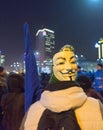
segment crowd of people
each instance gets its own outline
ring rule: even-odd
[[[103,64],[101,63],[97,63],[96,70],[97,71],[90,73],[92,72],[89,72],[81,70],[81,67],[79,66],[77,66],[77,79],[78,77],[81,78],[81,83],[82,81],[83,83],[84,79],[85,78],[85,82],[88,83],[90,79],[91,85],[90,86],[95,89],[98,93],[100,93],[103,98]],[[86,79],[87,77],[88,79],[87,81]],[[81,77],[84,76],[85,76],[85,77]],[[86,84],[85,87],[87,86]]]
[[[20,125],[23,117],[24,115],[24,77],[22,75],[14,73],[10,73],[8,76],[5,72],[5,71],[4,67],[0,66],[0,130],[19,130]]]
[[[41,96],[40,101],[37,102],[31,105],[29,109],[25,115],[24,110],[24,100],[25,90],[24,85],[25,75],[13,73],[11,73],[7,75],[3,66],[0,66],[0,130],[55,130],[59,130],[59,126],[62,130],[69,130],[68,127],[72,127],[71,128],[70,130],[103,130],[103,94],[103,65],[100,63],[97,64],[97,69],[95,72],[91,73],[82,70],[80,66],[76,64],[76,61],[73,48],[70,46],[65,46],[59,51],[61,52],[56,53],[53,58],[53,72],[52,76],[45,73],[41,74],[40,80],[42,87],[42,92]],[[93,111],[92,115],[90,114],[89,109]],[[99,120],[95,119],[93,123],[93,118],[99,118],[97,119]],[[93,110],[93,107],[95,107],[98,109]],[[69,62],[66,60],[70,59],[70,61]],[[96,113],[98,116],[94,116]],[[90,119],[87,119],[87,115],[88,117]],[[92,97],[93,98],[88,98],[88,97]],[[88,120],[89,124],[86,121]],[[100,118],[100,114],[101,112],[101,116]],[[85,118],[83,117],[85,114]],[[100,107],[98,105],[99,103]]]

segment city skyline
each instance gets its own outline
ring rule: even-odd
[[[102,36],[103,38],[103,25],[102,27],[103,19],[103,1],[101,0],[83,0],[81,1],[69,0],[62,1],[64,0],[55,0],[50,1],[46,0],[43,1],[37,0],[24,1],[16,0],[15,1],[11,0],[12,1],[2,1],[0,5],[0,48],[2,52],[5,56],[7,62],[5,63],[10,64],[11,64],[16,61],[20,60],[23,56],[24,52],[24,40],[23,23],[28,22],[30,29],[33,45],[34,47],[35,41],[35,37],[37,30],[44,28],[52,29],[55,33],[55,41],[57,46],[56,50],[58,51],[64,44],[70,44],[74,46],[75,52],[78,55],[84,55],[87,60],[90,60],[94,61],[98,58],[97,49],[95,48],[95,44]]]
[[[36,49],[35,52],[36,50],[39,54],[39,60],[42,64],[45,60],[49,59],[48,60],[52,58],[53,57],[53,53],[56,45],[55,44],[55,32],[52,30],[45,28],[38,30],[36,34],[36,40],[35,45],[36,43],[35,48]]]

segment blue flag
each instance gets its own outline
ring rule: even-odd
[[[24,32],[25,48],[25,72],[26,70],[25,75],[25,112],[26,112],[32,103],[40,99],[40,93],[41,95],[40,88],[40,84],[37,68],[36,61],[32,46],[32,43],[29,30],[29,26],[26,22],[24,25]]]

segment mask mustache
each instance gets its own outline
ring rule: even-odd
[[[63,74],[69,74],[77,72],[76,71],[72,69],[70,69],[65,72],[60,72]]]

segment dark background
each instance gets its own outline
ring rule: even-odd
[[[71,44],[73,45],[75,49],[75,53],[78,55],[84,55],[84,57],[88,60],[92,61],[96,61],[98,55],[97,54],[97,50],[94,46],[97,41],[102,37],[103,37],[103,0],[1,0],[0,3],[0,49],[4,55],[5,53],[6,58],[6,64],[12,64],[12,62],[17,61],[23,56],[24,50],[24,41],[23,24],[27,21],[29,25],[32,38],[33,44],[35,44],[35,34],[37,30],[42,28],[43,27],[48,28],[55,31],[55,35],[57,47],[56,50],[59,50],[63,45],[67,44]]]

